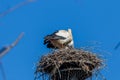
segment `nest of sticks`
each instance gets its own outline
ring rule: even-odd
[[[41,79],[46,80],[46,79],[42,76],[48,75],[47,76],[50,78],[48,79],[47,80],[86,80],[86,79],[91,77],[93,74],[95,70],[97,70],[101,69],[103,65],[103,61],[100,57],[93,53],[88,51],[86,51],[82,49],[63,49],[59,50],[56,50],[46,55],[41,57],[39,62],[38,62],[36,71],[36,75],[40,74],[42,75],[38,75],[44,78]]]

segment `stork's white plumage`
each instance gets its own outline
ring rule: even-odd
[[[59,49],[64,48],[73,47],[74,46],[74,42],[73,41],[71,29],[68,29],[68,31],[66,30],[59,30],[50,35],[45,36],[44,40],[44,44],[48,45],[47,46],[47,48],[56,48],[54,49],[58,48]]]

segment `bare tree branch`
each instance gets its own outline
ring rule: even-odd
[[[6,80],[6,76],[5,73],[4,68],[1,62],[0,63],[0,67],[3,79],[4,80]]]
[[[0,58],[1,58],[10,51],[13,47],[17,45],[21,38],[23,37],[24,33],[22,32],[14,42],[8,46],[3,47],[0,51]]]
[[[10,8],[4,12],[0,13],[0,17],[2,17],[15,10],[18,8],[23,6],[27,4],[35,1],[36,0],[27,0],[25,1],[20,3],[15,6]]]
[[[116,50],[120,47],[120,42],[113,48]]]

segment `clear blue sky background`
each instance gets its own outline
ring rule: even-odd
[[[78,47],[88,45],[92,46],[94,44],[93,41],[97,41],[101,43],[99,45],[103,55],[106,57],[107,61],[107,67],[104,69],[103,74],[107,79],[108,80],[120,80],[120,47],[118,50],[114,50],[115,45],[120,41],[120,11],[120,4],[119,6],[120,1],[114,0],[61,0],[38,0],[38,1],[28,4],[17,9],[11,12],[7,15],[3,17],[0,17],[0,47],[7,45],[13,42],[18,36],[21,32],[25,32],[24,36],[18,45],[11,50],[8,54],[1,59],[1,61],[3,64],[7,78],[7,80],[33,80],[34,78],[34,74],[35,68],[34,64],[36,63],[40,56],[44,54],[49,51],[43,44],[43,37],[48,34],[54,32],[55,30],[62,29],[66,29],[70,28],[73,30],[73,34],[75,43],[75,46]],[[13,6],[14,6],[19,3],[25,1],[23,0],[0,0],[0,12],[2,12]],[[1,73],[0,74],[0,80],[2,80]],[[111,52],[109,53],[106,52]]]

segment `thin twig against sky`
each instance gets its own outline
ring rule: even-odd
[[[35,1],[36,0],[27,0],[18,4],[13,7],[12,7],[5,11],[1,13],[0,12],[0,17],[2,17],[15,10],[18,8],[19,8],[27,4]]]
[[[23,36],[24,34],[24,32],[22,32],[14,42],[8,46],[6,46],[1,49],[0,50],[0,58],[1,58],[6,54],[14,47],[16,46]]]
[[[117,50],[120,46],[120,41],[115,47],[114,49]]]
[[[0,66],[1,72],[3,79],[4,80],[6,80],[6,77],[3,65],[2,66],[2,62],[0,62]]]

